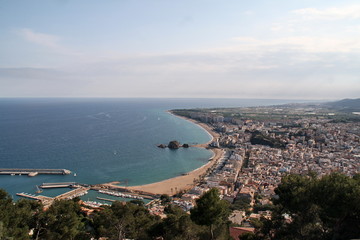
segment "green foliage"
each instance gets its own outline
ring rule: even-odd
[[[30,229],[34,226],[33,217],[41,208],[40,204],[34,201],[22,199],[15,203],[13,202],[11,198],[4,190],[0,189],[0,239],[29,239],[29,233]]]
[[[156,217],[151,215],[150,214],[147,209],[142,206],[130,203],[124,204],[120,202],[114,202],[111,207],[108,207],[104,210],[100,212],[95,215],[93,220],[96,233],[97,237],[107,237],[110,239],[120,239],[124,238],[137,239],[151,239],[151,236],[149,234],[149,230],[160,220]]]
[[[245,233],[240,236],[242,237],[239,237],[239,239],[244,240],[257,240],[257,238],[254,233]]]
[[[200,225],[204,225],[210,228],[211,239],[214,239],[214,233],[213,231],[215,226],[221,226],[227,222],[230,214],[230,210],[228,202],[220,199],[219,192],[215,187],[204,194],[196,201],[196,205],[191,211],[191,219],[196,223]]]
[[[169,195],[165,194],[164,194],[160,196],[160,200],[162,205],[166,205],[170,203],[171,201],[171,197]]]
[[[135,204],[139,206],[145,206],[145,205],[144,201],[143,201],[139,199],[134,199],[130,201],[130,203]]]
[[[255,206],[254,204],[253,210],[256,214],[257,213],[260,211],[264,211],[268,210],[272,211],[274,209],[274,205],[270,204],[260,205],[262,204],[256,204]]]
[[[289,175],[283,178],[281,183],[276,190],[279,198],[274,200],[275,208],[272,221],[263,220],[263,225],[259,231],[259,235],[266,239],[323,239],[327,240],[360,238],[360,182],[357,176],[353,178],[338,173],[334,173],[318,179],[312,176]],[[285,216],[288,216],[286,221]]]
[[[156,226],[156,234],[154,231],[153,236],[162,236],[166,240],[172,240],[176,239],[181,240],[189,240],[202,239],[198,236],[202,236],[205,231],[203,227],[196,225],[192,220],[191,222],[190,216],[183,212],[184,213],[176,215],[174,214],[169,214],[167,218],[166,218]]]
[[[257,144],[269,146],[273,148],[285,148],[285,144],[280,141],[279,139],[273,138],[270,137],[256,131],[257,132],[252,133],[252,135],[250,141],[253,145]]]
[[[186,214],[180,207],[172,204],[167,205],[164,209],[164,213],[168,215],[170,214],[178,216],[181,216]]]
[[[241,210],[245,211],[249,209],[250,207],[251,199],[246,197],[238,197],[240,198],[236,198],[231,206],[231,209],[234,210]]]
[[[77,202],[65,200],[58,200],[53,203],[47,211],[38,214],[36,221],[36,235],[40,237],[40,239],[78,239],[77,235],[82,235],[85,231],[85,226],[83,220],[84,216],[80,212],[80,206]]]
[[[229,239],[228,233],[227,218],[229,209],[227,202],[219,199],[218,190],[211,190],[199,200],[199,207],[196,213],[191,216],[186,213],[180,208],[171,204],[167,204],[165,211],[169,217],[162,220],[158,217],[151,215],[147,209],[139,202],[130,202],[126,204],[119,202],[114,202],[111,207],[106,207],[101,211],[96,213],[89,218],[82,214],[78,201],[70,200],[55,201],[48,210],[43,211],[42,206],[35,201],[21,199],[14,203],[6,191],[0,190],[0,240],[21,239],[37,239],[41,240],[50,239],[75,239],[79,240],[104,237],[110,239],[154,239],[157,237],[163,237],[164,239],[179,240],[185,239],[192,240],[206,240],[210,239],[210,235],[208,231],[209,227],[207,223],[203,226],[196,224],[200,218],[203,222],[209,215],[211,220],[210,225],[211,233],[215,232],[216,239]],[[201,211],[205,210],[208,205],[211,214],[205,216],[201,216]],[[166,203],[168,198],[164,195],[163,199]],[[30,229],[33,229],[33,235],[29,235]],[[197,220],[193,220],[195,215]]]

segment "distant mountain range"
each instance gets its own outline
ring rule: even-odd
[[[323,105],[329,108],[333,108],[339,111],[350,112],[360,112],[360,98],[356,98],[358,99],[345,99],[338,101],[332,102],[328,102],[321,105]]]

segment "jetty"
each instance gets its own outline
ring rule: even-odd
[[[76,186],[78,185],[74,182],[60,182],[56,183],[42,183],[39,187],[43,189],[58,188],[77,187]]]
[[[58,200],[67,199],[65,200],[76,198],[74,197],[79,197],[87,194],[89,189],[91,188],[80,187],[65,193],[57,196],[53,199]]]
[[[117,201],[119,200],[107,199],[109,198],[96,197],[97,199],[106,201],[113,202]]]
[[[62,175],[66,175],[71,174],[71,171],[66,169],[42,169],[16,168],[0,168],[0,175],[27,175],[31,177],[35,176],[39,174]]]
[[[33,199],[33,200],[46,201],[52,201],[53,199],[53,198],[41,195],[35,195],[27,193],[23,193],[25,192],[21,193],[16,193],[16,195],[26,198]]]
[[[64,193],[52,198],[53,197],[49,197],[41,195],[37,195],[21,192],[23,193],[16,193],[16,195],[25,198],[27,198],[39,201],[43,204],[45,208],[47,208],[56,200],[73,199],[73,198],[82,196],[88,193],[88,191],[90,188],[83,187],[79,187],[77,188],[72,190],[68,192]]]
[[[47,208],[52,204],[54,200],[53,198],[41,195],[35,195],[22,192],[24,193],[16,193],[16,195],[21,197],[30,199],[39,201],[43,204],[45,208]]]

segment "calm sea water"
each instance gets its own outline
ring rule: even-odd
[[[112,181],[120,181],[129,185],[137,185],[155,182],[170,178],[195,169],[206,163],[213,153],[204,149],[194,148],[174,150],[156,148],[156,144],[167,143],[172,140],[177,140],[183,143],[203,143],[210,140],[210,136],[202,129],[196,125],[187,121],[168,114],[166,110],[177,108],[226,107],[270,105],[292,102],[284,100],[205,99],[0,99],[0,168],[63,168],[71,170],[76,176],[72,175],[62,176],[39,175],[35,177],[19,176],[0,176],[0,186],[16,198],[14,193],[21,192],[35,193],[37,185],[46,182],[56,182],[73,181],[90,184],[102,183]],[[43,195],[54,196],[66,190],[45,190]]]

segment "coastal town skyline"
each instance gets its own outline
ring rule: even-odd
[[[357,98],[360,90],[360,54],[360,4],[356,1],[310,1],[292,2],[280,0],[270,3],[264,0],[248,3],[233,1],[186,1],[176,2],[154,1],[110,1],[106,2],[88,1],[3,1],[0,6],[0,50],[2,57],[0,61],[0,97],[90,97],[231,98],[304,99],[319,100],[330,100],[346,98]]]

